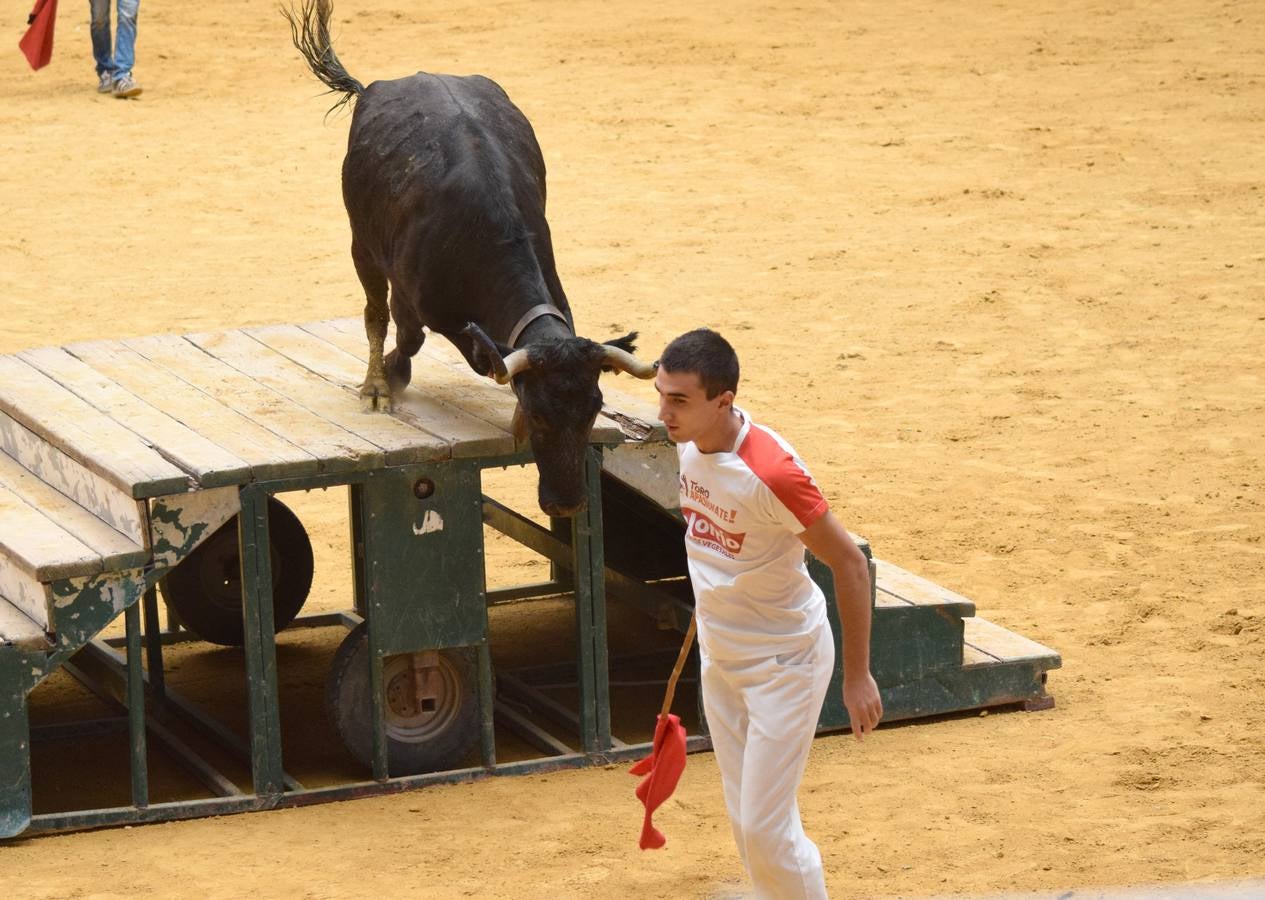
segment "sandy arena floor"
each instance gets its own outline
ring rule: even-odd
[[[1063,652],[1064,668],[1050,677],[1058,709],[889,727],[861,746],[845,735],[818,740],[800,799],[836,896],[915,896],[1159,884],[1265,876],[1265,557],[1261,446],[1265,423],[1265,175],[1265,5],[1259,2],[1071,0],[1055,4],[889,2],[766,4],[700,1],[667,13],[650,4],[339,1],[335,47],[363,82],[416,71],[483,72],[499,81],[533,121],[550,167],[550,215],[559,265],[582,332],[601,339],[637,327],[649,354],[684,329],[711,324],[732,338],[745,364],[740,401],[798,445],[848,527],[870,538],[879,555],[975,599],[981,614]],[[144,3],[136,73],[146,93],[129,103],[96,95],[84,2],[62,3],[53,65],[33,75],[15,49],[28,4],[8,9],[0,58],[1,352],[68,341],[356,315],[363,301],[349,259],[338,175],[349,117],[332,117],[271,2]],[[635,849],[641,810],[621,768],[491,781],[300,810],[36,839],[0,845],[0,889],[19,897],[709,897],[737,890],[741,880],[710,755],[695,756],[662,821],[670,847],[648,855]]]

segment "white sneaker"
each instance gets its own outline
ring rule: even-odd
[[[119,98],[129,98],[137,96],[142,93],[142,88],[133,78],[130,73],[122,76],[113,82],[112,91],[114,97]]]
[[[99,73],[99,81],[97,89],[98,93],[111,93],[114,88],[114,83],[112,75],[108,72]]]

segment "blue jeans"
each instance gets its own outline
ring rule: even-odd
[[[140,0],[117,0],[117,33],[115,41],[111,40],[110,17],[111,0],[89,0],[91,13],[91,35],[97,75],[108,74],[115,80],[131,73],[134,64],[137,16]]]

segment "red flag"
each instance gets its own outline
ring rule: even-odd
[[[672,793],[677,785],[686,765],[686,731],[676,714],[660,715],[656,726],[651,755],[635,764],[630,770],[630,774],[645,776],[637,787],[635,793],[645,806],[642,831],[639,844],[641,850],[662,848],[666,842],[665,836],[652,826],[652,814]]]
[[[661,711],[657,719],[651,755],[631,766],[630,774],[645,776],[636,788],[635,794],[645,807],[642,831],[639,844],[641,849],[658,849],[665,845],[666,837],[652,826],[652,813],[673,793],[685,768],[687,736],[678,716],[670,713],[676,685],[695,638],[697,623],[695,616],[691,616],[689,626],[667,685]]]
[[[48,64],[51,58],[57,5],[57,0],[37,0],[28,20],[29,28],[19,42],[19,46],[32,68],[37,70]]]

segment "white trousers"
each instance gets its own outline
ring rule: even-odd
[[[813,644],[800,652],[754,660],[714,660],[701,655],[701,681],[705,711],[721,776],[724,796],[738,851],[758,897],[779,900],[827,898],[820,851],[803,830],[796,795],[805,768],[823,702],[835,665],[834,639],[828,622],[823,623]]]

